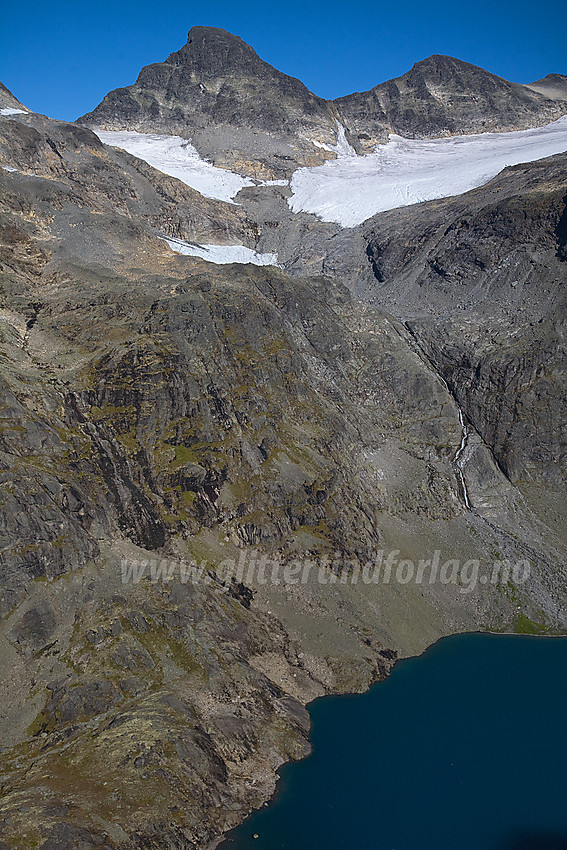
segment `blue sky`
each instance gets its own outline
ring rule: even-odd
[[[314,93],[330,98],[365,89],[408,70],[414,62],[434,53],[445,53],[479,65],[512,81],[530,82],[552,71],[567,74],[567,47],[564,0],[536,3],[480,0],[467,4],[435,0],[426,4],[412,0],[328,2],[251,0],[245,4],[227,0],[193,2],[132,0],[45,3],[33,1],[4,4],[0,29],[0,79],[28,107],[56,118],[71,120],[93,108],[109,90],[134,82],[142,65],[162,60],[185,43],[188,29],[195,24],[218,26],[240,35],[255,48],[260,56],[284,72],[300,78]]]

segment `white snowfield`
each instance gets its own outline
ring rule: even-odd
[[[532,161],[567,151],[567,116],[541,128],[503,133],[492,133],[425,140],[411,140],[391,134],[388,144],[377,146],[374,153],[356,157],[342,145],[337,145],[338,158],[316,167],[299,169],[293,174],[291,182],[292,195],[287,202],[293,212],[309,212],[328,222],[334,222],[344,227],[354,227],[379,212],[428,200],[461,194],[484,184],[497,175],[504,167]]]
[[[379,212],[424,201],[461,194],[484,184],[497,175],[504,167],[532,161],[567,151],[567,115],[557,121],[541,128],[503,133],[491,133],[424,140],[411,140],[391,134],[388,144],[377,146],[373,154],[358,156],[346,139],[344,126],[337,124],[337,145],[329,146],[312,142],[337,153],[337,159],[316,167],[298,169],[291,178],[292,194],[288,201],[291,211],[314,213],[323,221],[334,222],[344,227],[354,227]],[[241,188],[259,183],[201,160],[197,151],[189,141],[177,136],[142,134],[135,131],[97,131],[102,143],[119,147],[144,160],[161,172],[177,178],[206,197],[232,203]],[[286,180],[260,181],[262,185],[287,185]],[[256,262],[253,260],[213,259],[212,262]],[[12,114],[21,110],[1,110]],[[271,259],[257,264],[273,264]],[[228,246],[211,246],[223,250]],[[276,256],[255,254],[256,257]],[[240,245],[242,251],[250,251]]]
[[[219,168],[201,159],[197,151],[189,141],[182,137],[152,134],[144,134],[133,131],[101,131],[94,131],[104,144],[118,147],[145,161],[161,172],[180,180],[206,197],[232,203],[235,196],[243,187],[255,185],[254,181],[227,170]]]
[[[7,116],[19,114],[27,114],[26,110],[19,109],[9,107],[11,108],[4,108],[0,109],[0,115]]]
[[[176,252],[187,255],[199,257],[215,264],[248,263],[260,266],[271,265],[278,266],[278,256],[274,253],[258,253],[247,247],[240,245],[191,244],[174,238],[165,238],[164,241]]]

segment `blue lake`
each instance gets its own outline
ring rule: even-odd
[[[230,833],[221,850],[567,850],[567,638],[542,638],[481,634],[444,638],[420,657],[397,663],[389,679],[374,686],[364,695],[324,698],[311,704],[313,754],[307,760],[283,766],[275,799]]]

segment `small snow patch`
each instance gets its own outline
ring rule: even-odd
[[[28,114],[26,110],[19,109],[15,108],[2,108],[0,111],[0,115],[7,116],[19,114]]]
[[[357,156],[355,149],[350,144],[346,138],[346,132],[344,127],[341,123],[337,122],[337,142],[334,146],[314,140],[311,140],[313,145],[327,151],[336,153],[338,159]]]
[[[161,172],[178,179],[206,197],[232,203],[235,196],[243,187],[255,185],[253,181],[233,172],[215,166],[203,160],[193,145],[186,139],[176,136],[139,133],[135,131],[99,131],[94,131],[103,143],[112,146],[118,147],[145,161]]]
[[[346,132],[344,126],[338,122],[338,134],[337,143],[334,147],[338,158],[354,157],[357,156],[355,149],[350,144],[346,138]]]
[[[260,266],[272,265],[278,267],[278,256],[274,253],[258,253],[242,245],[232,245],[194,244],[171,238],[164,238],[168,245],[176,252],[186,255],[195,256],[216,264],[228,264],[233,263],[252,264]]]

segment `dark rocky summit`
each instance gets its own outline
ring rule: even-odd
[[[522,129],[549,123],[567,113],[563,97],[557,98],[551,87],[538,88],[509,82],[476,66],[448,56],[435,55],[417,63],[403,76],[380,84],[367,92],[354,94],[335,100],[336,104],[352,134],[357,136],[363,151],[387,139],[388,133],[395,133],[410,138],[423,138],[457,134]]]
[[[258,57],[254,50],[239,38],[221,29],[197,26],[189,31],[187,43],[164,62],[150,65],[142,69],[134,85],[110,92],[96,109],[78,120],[88,126],[107,129],[132,129],[144,132],[176,133],[192,139],[197,149],[216,163],[253,176],[281,176],[290,172],[290,164],[314,165],[324,161],[323,153],[309,142],[312,137],[331,143],[337,139],[333,105],[314,95],[298,80],[281,73]]]
[[[191,131],[201,129],[209,123],[245,127],[254,131],[281,132],[283,126],[291,131],[316,127],[331,118],[327,103],[313,94],[298,80],[281,73],[259,58],[253,49],[238,37],[220,29],[196,26],[189,32],[187,42],[179,51],[171,54],[165,62],[149,65],[142,69],[134,86],[115,90],[107,95],[94,112],[83,117],[82,122],[102,124],[109,128],[119,126],[124,118],[141,130],[148,121],[155,127],[161,125],[170,130]]]
[[[322,694],[362,690],[387,675],[397,657],[418,653],[444,634],[479,629],[560,633],[567,631],[565,501],[565,286],[567,282],[567,154],[506,170],[485,186],[464,195],[383,213],[350,230],[289,212],[285,187],[253,186],[240,191],[237,205],[211,200],[122,151],[104,146],[90,129],[33,115],[0,116],[0,472],[3,488],[0,503],[0,738],[0,846],[21,850],[213,848],[222,835],[273,794],[277,766],[309,753],[307,702]],[[387,128],[418,134],[479,130],[483,110],[486,130],[553,120],[565,105],[445,57],[432,57],[390,87],[331,106],[261,61],[245,43],[221,31],[194,27],[187,45],[164,63],[143,69],[135,86],[112,93],[83,123],[188,135],[234,168],[238,158],[273,173],[286,145],[294,164],[307,154],[310,134],[334,144],[337,115],[357,136],[368,105],[376,139]],[[532,574],[525,584],[480,584],[470,594],[454,583],[354,582],[349,578],[381,549],[404,559],[478,559],[483,571],[504,560],[529,560]],[[218,265],[172,252],[163,237],[277,251],[282,266]],[[252,559],[312,572],[306,583],[264,581],[260,572],[224,577],[218,565]],[[458,96],[474,83],[479,115],[466,109]],[[277,126],[284,112],[290,129],[284,140]],[[180,579],[192,564],[200,580]],[[419,128],[416,115],[423,108],[428,123]]]

